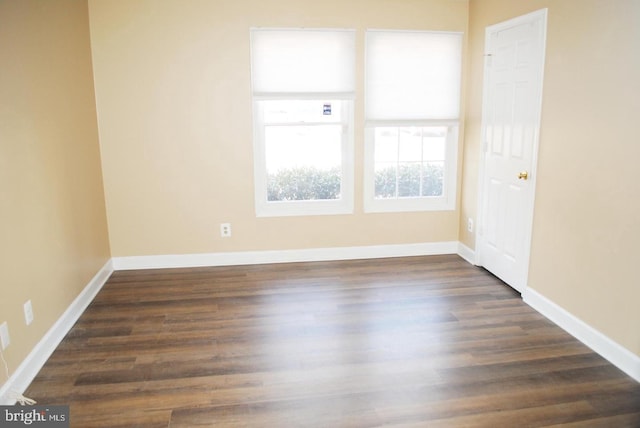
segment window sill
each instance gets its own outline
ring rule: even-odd
[[[256,206],[256,217],[278,217],[332,215],[340,215],[353,214],[353,203],[342,200],[319,200],[317,201],[295,201],[267,202],[261,203]]]
[[[364,206],[364,213],[395,212],[437,211],[451,211],[455,210],[455,201],[450,201],[445,198],[406,198],[402,199],[370,199],[365,201]]]

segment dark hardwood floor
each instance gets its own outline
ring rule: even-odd
[[[640,385],[522,302],[519,295],[482,269],[470,265],[455,255],[374,260],[115,272],[24,394],[43,404],[69,404],[73,427],[147,427],[248,426],[271,427],[361,427],[384,426],[421,427],[640,427]]]

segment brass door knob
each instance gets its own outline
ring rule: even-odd
[[[518,179],[528,180],[528,173],[527,171],[523,171],[518,174]]]

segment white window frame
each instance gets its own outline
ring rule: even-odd
[[[354,209],[354,106],[355,90],[348,92],[284,92],[280,91],[272,92],[259,92],[253,89],[253,138],[254,160],[254,189],[256,217],[294,216],[352,214]],[[325,101],[336,100],[341,102],[341,120],[343,129],[342,138],[340,199],[324,200],[277,201],[267,201],[267,179],[264,112],[259,102],[270,100],[285,101],[290,100],[310,100]],[[341,31],[353,33],[354,47],[353,58],[355,70],[355,30],[347,29],[283,29],[279,28],[267,29],[251,28],[252,36],[254,31],[311,31],[316,32],[329,31]],[[285,124],[293,126],[305,125],[305,122]],[[350,79],[354,81],[355,77],[351,75]]]
[[[453,118],[425,118],[391,119],[369,118],[369,114],[365,110],[364,187],[364,212],[379,212],[437,211],[455,210],[457,198],[458,156],[460,116]],[[443,194],[439,196],[380,198],[375,198],[375,128],[380,127],[428,127],[431,126],[444,126],[448,128],[445,150],[445,156],[443,180]],[[367,30],[366,40],[370,32],[411,33],[416,31],[388,30]],[[417,33],[450,34],[462,35],[461,33],[421,31]],[[462,63],[459,70],[462,74]],[[368,87],[366,82],[364,87]]]
[[[419,211],[437,211],[454,210],[456,205],[457,185],[458,124],[458,122],[438,121],[403,122],[397,121],[368,122],[365,128],[365,135],[364,212],[396,212]],[[443,180],[443,196],[406,197],[390,198],[375,198],[375,166],[374,139],[376,127],[408,127],[410,126],[420,127],[439,126],[444,126],[448,128],[447,136],[445,144],[445,156]]]
[[[326,100],[316,95],[295,97],[280,97],[274,98],[254,97],[253,107],[254,111],[254,157],[255,197],[256,215],[260,217],[283,216],[328,215],[348,214],[353,212],[354,201],[353,192],[354,175],[353,170],[354,159],[353,128],[353,99],[341,99],[342,124],[343,130],[342,136],[341,167],[341,194],[339,199],[325,200],[273,201],[267,201],[267,178],[265,140],[265,123],[260,101],[269,100]],[[305,125],[305,122],[286,124],[292,126]]]

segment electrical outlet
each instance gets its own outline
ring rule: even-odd
[[[230,223],[223,223],[221,224],[220,225],[220,231],[221,237],[231,237],[231,227]]]
[[[468,232],[473,233],[474,223],[472,218],[468,218],[467,227]]]
[[[0,325],[0,345],[2,348],[2,350],[6,349],[9,345],[10,344],[10,340],[7,322],[5,322]]]
[[[31,300],[28,300],[23,306],[26,325],[29,326],[33,321],[34,317],[32,305]]]

